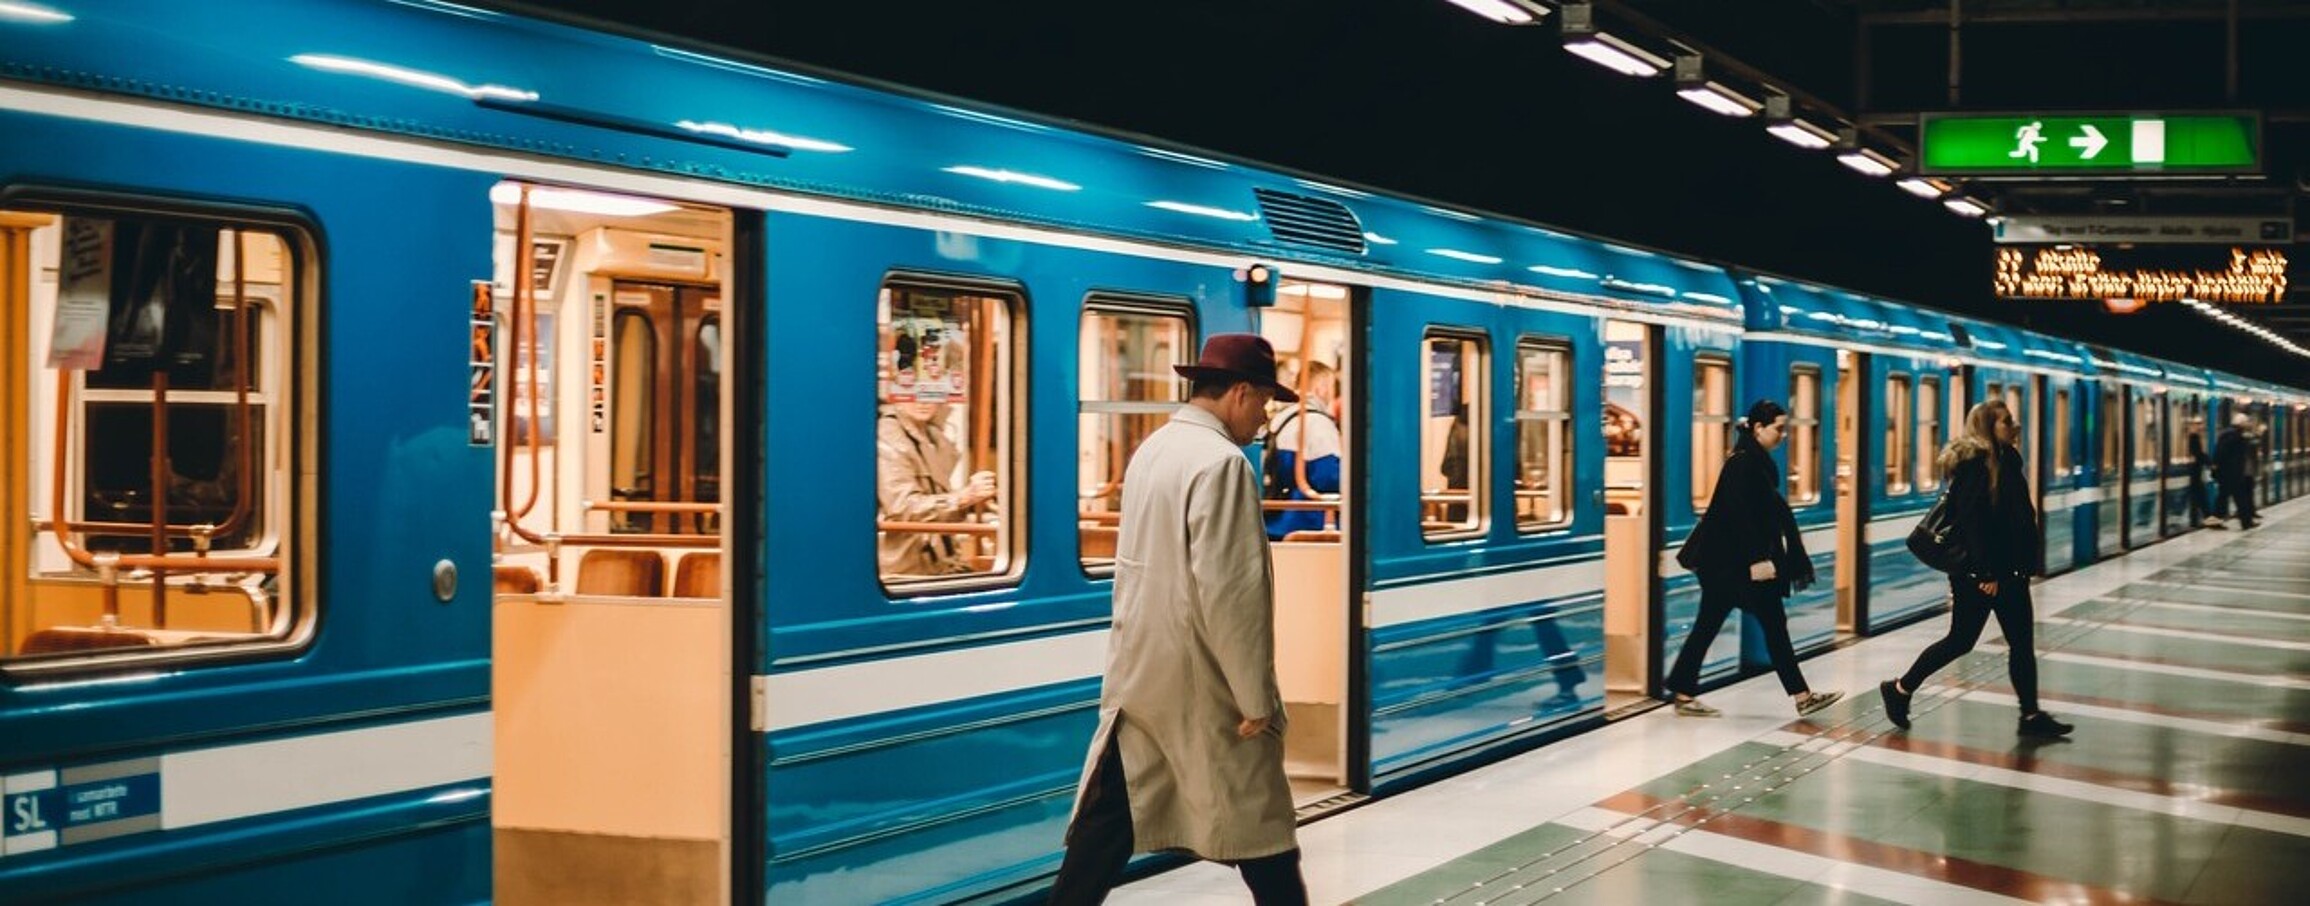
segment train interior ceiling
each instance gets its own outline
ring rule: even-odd
[[[499,899],[549,903],[574,894],[562,866],[589,860],[666,879],[669,890],[711,893],[728,859],[727,803],[729,695],[730,608],[720,566],[727,547],[720,507],[726,424],[722,299],[728,297],[729,212],[593,191],[506,182],[491,191],[495,211],[492,295],[498,376],[499,478],[490,518],[497,552],[492,650],[496,730],[495,829]],[[517,282],[529,287],[535,306],[519,306]]]

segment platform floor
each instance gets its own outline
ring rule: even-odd
[[[2042,704],[2078,729],[2068,741],[2031,743],[2014,736],[2016,710],[1994,621],[1976,650],[1919,691],[1912,731],[1896,731],[1885,717],[1875,683],[1900,671],[1948,626],[1944,616],[1805,661],[1813,688],[1846,690],[1847,701],[1800,721],[1770,674],[1703,696],[1724,718],[1679,718],[1664,708],[1303,827],[1304,870],[1314,902],[1378,904],[1641,903],[2310,903],[2310,502],[2271,507],[2255,531],[2199,531],[2036,586]],[[1249,899],[1232,869],[1197,863],[1123,887],[1111,904],[1243,904]]]

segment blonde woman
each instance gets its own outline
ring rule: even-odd
[[[1996,617],[2009,649],[2009,675],[2022,711],[2016,732],[2027,737],[2060,737],[2074,729],[2038,708],[2033,613],[2028,577],[2036,571],[2041,553],[2035,512],[2023,461],[2016,445],[2021,429],[2015,416],[2002,401],[1993,400],[1973,406],[1966,417],[1965,436],[1953,440],[1940,455],[1940,463],[1949,476],[1948,503],[1959,561],[1950,571],[1952,614],[1949,633],[1922,652],[1903,676],[1879,684],[1888,716],[1899,728],[1908,729],[1911,698],[1927,678],[1972,649],[1991,614]]]

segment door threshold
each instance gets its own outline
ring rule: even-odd
[[[1608,723],[1647,713],[1667,704],[1659,699],[1633,693],[1612,693],[1607,696],[1606,708],[1603,716]]]
[[[1372,801],[1368,794],[1342,789],[1338,793],[1295,806],[1296,823],[1302,824],[1347,811]]]

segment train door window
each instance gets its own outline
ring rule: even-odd
[[[1937,452],[1940,441],[1941,384],[1938,377],[1924,376],[1919,379],[1916,406],[1919,421],[1915,447],[1915,483],[1920,490],[1929,491],[1938,488],[1941,478]]]
[[[1431,328],[1423,338],[1426,382],[1421,400],[1422,447],[1419,484],[1423,535],[1432,540],[1471,536],[1482,530],[1486,498],[1482,479],[1487,446],[1484,391],[1487,362],[1486,341],[1478,334]]]
[[[1013,352],[1021,341],[1013,316],[1019,297],[997,289],[897,280],[882,287],[877,306],[880,339],[877,363],[880,407],[875,422],[877,445],[877,521],[879,570],[886,589],[908,592],[947,587],[950,580],[974,577],[1015,577],[1025,565],[1017,549],[1023,470],[1015,465],[1014,431],[1020,389]]]
[[[1,386],[25,389],[10,410],[24,420],[0,430],[0,455],[31,467],[0,493],[8,526],[0,538],[9,563],[0,578],[0,660],[78,668],[94,660],[279,646],[315,616],[300,603],[312,487],[296,483],[314,461],[311,319],[303,317],[315,275],[308,235],[289,225],[114,209],[0,210],[0,310]]]
[[[2053,436],[2053,469],[2056,476],[2066,476],[2073,468],[2073,455],[2071,449],[2071,403],[2070,390],[2058,388],[2055,393]]]
[[[1791,502],[1800,505],[1818,502],[1821,498],[1820,471],[1822,433],[1820,415],[1821,372],[1812,366],[1798,366],[1791,374],[1788,461],[1790,472]]]
[[[2114,384],[2105,384],[2101,396],[2101,411],[2099,427],[2101,448],[2099,467],[2108,474],[2122,466],[2122,424],[2124,416],[2119,394]]]
[[[1729,453],[1730,434],[1733,417],[1732,367],[1729,359],[1711,355],[1697,358],[1694,366],[1691,477],[1692,501],[1696,512],[1705,511],[1713,494],[1715,482]]]
[[[656,333],[645,308],[625,308],[613,318],[614,355],[611,382],[611,450],[612,498],[618,500],[651,500],[654,496],[652,477],[656,474],[654,431],[657,398],[655,383],[658,367]],[[642,532],[648,528],[648,515],[635,515],[613,521],[617,530]]]
[[[2133,464],[2139,468],[2153,468],[2160,464],[2160,452],[2158,446],[2160,435],[2158,420],[2157,397],[2147,392],[2134,389],[2134,439]]]
[[[1572,518],[1570,488],[1574,451],[1571,429],[1570,382],[1571,347],[1561,341],[1526,339],[1518,343],[1516,412],[1518,459],[1514,493],[1518,531],[1530,532],[1568,524]]]
[[[1886,385],[1886,430],[1884,446],[1886,465],[1886,492],[1890,495],[1907,494],[1911,489],[1910,479],[1911,433],[1913,428],[1912,387],[1908,374],[1894,373],[1888,379]]]
[[[1187,306],[1094,297],[1086,305],[1079,344],[1078,532],[1081,562],[1086,571],[1102,575],[1112,571],[1125,468],[1134,452],[1185,400],[1185,385],[1171,366],[1187,363],[1197,346]]]
[[[610,363],[610,498],[629,505],[612,513],[611,530],[624,533],[706,534],[718,532],[718,520],[709,512],[684,512],[685,506],[698,505],[709,511],[719,502],[721,303],[717,287],[618,280],[611,285],[613,358]],[[519,425],[527,421],[517,407],[512,442],[526,446],[528,440]],[[511,374],[518,389],[524,376]]]
[[[2008,411],[2019,424],[2026,416],[2028,411],[2024,408],[2023,391],[2021,384],[2006,385],[2001,394],[1993,394],[1991,398],[2000,399],[2004,402]]]

